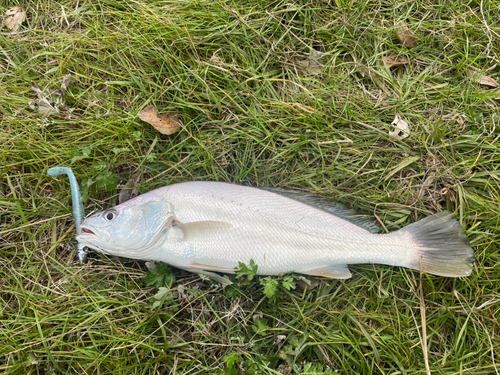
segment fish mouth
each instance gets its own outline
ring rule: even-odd
[[[90,234],[96,236],[96,234],[94,232],[87,228],[83,227],[81,227],[81,232],[83,233]]]

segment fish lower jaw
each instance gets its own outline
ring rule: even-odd
[[[92,243],[93,242],[86,241],[79,236],[77,236],[77,241],[89,248],[95,251],[99,252],[103,254],[139,260],[146,260],[144,261],[152,260],[153,256],[151,255],[151,251],[147,249],[145,250],[130,248],[125,249],[123,248],[119,248],[109,249],[109,247],[100,246]]]

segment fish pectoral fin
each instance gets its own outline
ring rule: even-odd
[[[218,282],[224,286],[230,285],[233,284],[231,280],[226,276],[222,276],[212,272],[210,272],[206,270],[195,268],[189,268],[187,267],[182,269],[197,274],[202,274],[217,282]],[[225,271],[221,271],[219,272],[223,272]],[[233,272],[234,274],[234,269]]]
[[[200,221],[190,223],[175,225],[174,228],[178,229],[182,232],[184,241],[201,240],[205,240],[209,238],[213,238],[215,236],[221,235],[227,232],[232,228],[232,224],[224,222],[214,221]]]
[[[328,266],[315,269],[304,272],[300,272],[307,275],[325,277],[335,279],[349,279],[352,275],[348,268],[347,264],[338,264],[336,265]]]

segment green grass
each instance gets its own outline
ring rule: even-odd
[[[426,355],[431,374],[498,374],[500,370],[500,171],[500,90],[475,83],[466,74],[474,68],[500,82],[499,1],[347,2],[211,1],[97,1],[38,0],[27,2],[27,18],[16,37],[9,36],[5,25],[0,31],[0,160],[0,372],[7,374],[200,374],[213,373],[282,374],[343,373],[406,374],[425,373]],[[152,308],[156,288],[145,286],[145,264],[93,254],[84,266],[75,261],[70,192],[67,179],[46,176],[48,167],[71,166],[84,186],[86,212],[116,205],[119,188],[136,172],[142,173],[141,192],[187,180],[218,180],[250,185],[301,189],[334,198],[365,213],[376,214],[390,231],[445,208],[457,213],[476,253],[475,269],[469,278],[449,279],[383,266],[357,266],[350,280],[323,280],[315,290],[278,290],[279,301],[265,298],[259,281],[224,291],[194,275],[175,270],[174,294],[160,307]],[[36,97],[29,87],[56,89],[68,72],[75,78],[67,93],[67,103],[77,116],[44,120],[27,104]],[[174,111],[183,115],[185,128],[173,136],[163,136],[138,119],[136,113],[151,103],[161,112]],[[413,49],[404,48],[395,33],[395,22],[404,21],[415,33],[420,43]],[[388,136],[396,112],[410,123],[412,134],[401,142]],[[312,49],[323,52],[320,74],[311,74],[302,65]],[[381,61],[383,55],[406,56],[411,64],[388,70]],[[1,15],[18,1],[3,1],[0,6]]]

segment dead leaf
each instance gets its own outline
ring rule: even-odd
[[[416,47],[418,44],[418,40],[414,35],[414,34],[407,26],[404,22],[398,22],[396,25],[396,32],[398,37],[405,47],[410,48]]]
[[[390,68],[396,66],[404,65],[409,63],[410,62],[406,57],[402,56],[397,57],[389,56],[383,56],[382,59],[383,61],[389,69]]]
[[[167,113],[159,115],[157,109],[153,106],[148,106],[138,113],[138,117],[151,125],[162,134],[170,135],[175,133],[180,130],[183,124],[182,119],[179,114],[172,112]]]
[[[310,281],[310,285],[308,285],[305,281],[301,280],[297,280],[296,282],[299,287],[301,290],[305,290],[306,288],[309,290],[311,290],[318,287],[321,283],[321,281],[319,278],[313,277],[308,277],[306,278]]]
[[[410,131],[409,124],[404,120],[402,118],[399,114],[396,114],[395,118],[391,124],[395,126],[395,130],[391,132],[389,132],[389,135],[395,138],[400,140],[405,138],[409,136],[410,135]]]
[[[11,34],[17,34],[19,28],[25,18],[25,13],[21,7],[17,6],[14,7],[6,11],[7,16],[4,20],[4,24],[11,30]]]
[[[481,84],[484,85],[496,88],[500,86],[500,84],[494,79],[488,76],[484,75],[477,71],[467,70],[466,73],[469,78],[473,81]]]
[[[256,319],[262,319],[264,315],[263,314],[262,312],[257,312],[259,313],[253,314],[252,318],[255,323]]]
[[[37,110],[42,117],[47,117],[53,115],[60,115],[61,110],[66,111],[68,116],[71,117],[69,114],[70,110],[65,102],[65,93],[69,85],[72,81],[71,74],[63,75],[63,80],[59,89],[52,89],[47,91],[43,91],[35,86],[29,88],[36,93],[37,97],[29,103],[30,108]]]
[[[119,204],[123,203],[131,199],[136,197],[139,193],[137,188],[135,187],[138,182],[139,182],[140,178],[140,174],[138,173],[132,176],[125,185],[122,189],[119,194],[119,199],[118,197]]]
[[[498,105],[495,101],[491,100],[486,100],[485,103],[490,109],[495,110],[498,108]]]
[[[312,49],[307,59],[300,61],[296,62],[301,68],[309,73],[309,74],[314,75],[320,74],[323,67],[323,66],[319,61],[319,59],[325,54],[321,52],[313,49]]]

